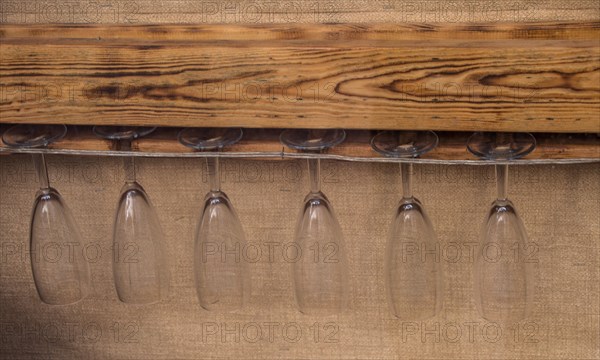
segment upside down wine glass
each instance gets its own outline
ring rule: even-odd
[[[82,238],[70,211],[58,191],[50,186],[44,153],[33,155],[34,163],[39,179],[40,189],[37,193],[33,208],[30,229],[30,253],[33,276],[36,288],[41,300],[45,303],[52,305],[64,305],[74,303],[84,298],[90,291],[90,275],[89,266],[83,255],[84,244]],[[59,140],[66,134],[67,128],[63,125],[42,125],[38,126],[24,125],[16,125],[6,131],[3,135],[3,142],[9,146],[19,148],[41,148]]]
[[[121,302],[132,304],[147,304],[154,303],[167,296],[169,285],[169,273],[167,269],[164,247],[164,235],[159,220],[150,200],[144,189],[136,180],[135,157],[124,157],[124,166],[126,177],[125,183],[122,188],[115,216],[113,235],[113,272],[117,293]],[[115,141],[118,148],[123,151],[131,151],[131,140],[150,134],[156,128],[140,127],[96,126],[92,129],[96,135],[109,140]]]
[[[320,190],[320,159],[316,157],[308,159],[310,190],[305,199],[295,230],[294,242],[298,251],[298,259],[292,263],[292,268],[294,292],[297,305],[300,311],[305,314],[318,315],[326,315],[338,313],[346,308],[348,300],[348,284],[345,248],[341,229],[329,200]],[[313,152],[319,152],[343,142],[345,138],[345,132],[341,130],[311,130],[291,129],[284,131],[281,135],[281,142],[292,149]]]
[[[205,198],[203,207],[196,231],[194,251],[194,269],[197,294],[201,305],[205,310],[228,311],[234,311],[241,308],[246,300],[249,293],[249,277],[245,262],[241,258],[241,251],[245,245],[245,235],[238,217],[230,200],[220,187],[219,156],[206,157],[210,188]],[[178,136],[180,142],[184,145],[200,151],[218,151],[224,147],[238,142],[244,134],[240,128],[216,129],[188,128],[182,130]]]
[[[475,302],[479,312],[484,319],[499,323],[510,324],[524,319],[529,312],[533,296],[532,265],[519,254],[528,247],[526,230],[513,204],[507,197],[508,175],[508,164],[495,164],[497,187],[497,198],[493,203],[482,227],[480,249],[477,253],[474,266],[474,276]],[[469,138],[467,146],[470,152],[483,159],[499,161],[507,161],[522,157],[533,151],[536,145],[535,138],[529,133],[475,133]]]
[[[390,228],[385,257],[385,278],[388,303],[393,314],[400,319],[408,321],[423,320],[433,317],[442,309],[442,279],[436,235],[430,220],[422,204],[412,193],[412,181],[413,163],[403,162],[400,165],[403,193]],[[435,148],[438,143],[438,136],[432,131],[417,132],[409,131],[383,131],[372,138],[371,145],[374,150],[388,157],[401,158],[415,158]]]

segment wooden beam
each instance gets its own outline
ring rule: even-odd
[[[214,25],[143,25],[121,26],[80,25],[0,25],[0,122],[218,127],[277,128],[419,129],[454,131],[600,132],[600,22],[581,23],[460,24]]]

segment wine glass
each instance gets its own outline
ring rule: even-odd
[[[292,263],[292,270],[295,299],[301,313],[313,315],[326,315],[338,313],[346,308],[348,299],[348,281],[346,259],[346,253],[341,229],[329,200],[320,190],[320,159],[316,156],[308,159],[310,190],[305,198],[295,230],[294,243],[298,253],[296,259]],[[335,146],[344,141],[346,135],[343,130],[314,130],[290,129],[282,132],[280,139],[283,144],[293,149],[312,152],[319,152],[325,149]]]
[[[40,188],[36,195],[34,203],[30,227],[30,253],[33,276],[36,288],[41,300],[45,303],[52,305],[65,305],[77,302],[85,297],[91,291],[89,265],[84,257],[84,244],[79,230],[69,209],[58,191],[50,186],[44,153],[33,154],[34,164],[39,178]],[[15,125],[7,130],[2,136],[3,142],[9,146],[19,148],[37,148],[44,147],[63,138],[67,131],[66,126],[62,125]]]
[[[210,189],[205,198],[202,211],[196,231],[194,253],[194,268],[196,288],[199,301],[202,307],[207,310],[226,311],[234,311],[240,309],[246,301],[249,291],[249,277],[246,264],[241,257],[241,252],[245,245],[245,236],[242,226],[231,202],[227,196],[220,188],[219,156],[207,156],[206,161],[209,179]],[[242,138],[244,132],[239,128],[218,128],[212,129],[188,128],[181,131],[178,136],[180,142],[184,145],[200,151],[218,151],[224,147],[235,143]]]
[[[115,216],[113,232],[113,272],[117,293],[121,302],[132,304],[147,304],[154,303],[167,296],[169,285],[169,273],[167,268],[164,247],[164,234],[153,206],[143,187],[136,181],[135,156],[124,157],[124,165],[126,176],[125,184],[122,188]],[[96,126],[92,129],[96,135],[106,139],[115,141],[118,149],[125,151],[131,151],[131,140],[150,134],[157,128],[144,127]]]
[[[508,173],[507,161],[522,157],[533,151],[536,145],[535,138],[529,133],[474,133],[468,140],[467,149],[475,155],[486,160],[505,161],[505,163],[495,165],[497,186],[497,199],[493,202],[482,227],[480,249],[476,255],[474,266],[474,276],[475,302],[479,312],[484,319],[502,324],[509,324],[520,321],[526,317],[530,309],[533,293],[532,269],[531,264],[519,256],[528,246],[526,230],[513,204],[507,197]]]
[[[403,191],[403,195],[398,205],[390,228],[385,257],[385,278],[388,303],[393,314],[400,319],[407,321],[425,320],[434,316],[442,309],[442,278],[437,238],[430,220],[421,202],[412,194],[412,183],[413,163],[401,161],[400,166]],[[415,158],[435,148],[438,143],[438,136],[432,131],[415,132],[411,131],[382,131],[371,139],[371,145],[374,150],[388,157],[401,158]]]

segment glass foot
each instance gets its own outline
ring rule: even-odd
[[[110,140],[130,140],[139,138],[147,135],[151,133],[156,130],[156,127],[138,127],[116,126],[93,126],[93,132],[98,136]]]
[[[489,133],[477,132],[470,137],[467,143],[468,150],[477,157],[488,160],[511,160],[521,158],[532,152],[536,146],[536,141],[533,135],[529,133]]]
[[[343,142],[346,137],[345,131],[341,129],[323,129],[319,130],[315,129],[289,129],[283,131],[280,136],[280,140],[283,144],[292,149],[310,151],[318,151],[333,147]]]
[[[19,124],[10,128],[2,135],[2,139],[5,144],[12,147],[23,148],[33,148],[44,147],[63,138],[67,132],[67,127],[64,125],[37,125]]]
[[[371,147],[377,152],[387,157],[410,158],[417,157],[430,151],[438,145],[439,140],[437,135],[432,131],[384,131],[371,138]]]
[[[178,139],[180,143],[188,147],[198,150],[215,150],[237,143],[243,136],[243,132],[241,128],[185,128],[179,132]]]

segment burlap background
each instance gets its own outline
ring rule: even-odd
[[[444,309],[441,316],[423,323],[405,323],[390,316],[384,299],[383,264],[386,232],[400,192],[398,165],[330,162],[323,163],[323,189],[332,202],[344,232],[350,262],[351,310],[337,317],[316,319],[296,312],[291,289],[290,266],[281,249],[292,240],[293,229],[308,183],[304,161],[224,160],[222,170],[223,187],[235,204],[253,250],[262,249],[257,262],[251,263],[252,293],[249,305],[236,314],[215,314],[201,309],[194,294],[192,264],[193,231],[208,185],[202,159],[140,159],[138,177],[150,195],[166,233],[166,247],[173,281],[169,299],[157,305],[133,306],[118,303],[111,272],[111,225],[123,177],[120,159],[110,158],[49,156],[51,178],[73,211],[89,250],[95,292],[87,299],[73,306],[53,307],[39,302],[31,275],[27,244],[30,212],[37,184],[30,157],[26,155],[0,156],[0,235],[0,325],[2,358],[113,358],[150,359],[166,358],[241,359],[392,359],[401,358],[454,359],[551,359],[586,359],[599,358],[599,303],[600,165],[511,167],[510,193],[538,250],[530,256],[539,261],[536,269],[537,291],[532,317],[513,328],[498,328],[480,319],[472,301],[472,260],[468,247],[478,241],[479,227],[495,193],[493,168],[485,166],[416,166],[414,191],[426,206],[441,242],[441,259],[445,276]],[[257,253],[249,250],[245,259],[255,261]],[[269,246],[274,250],[270,259]]]
[[[600,357],[600,263],[600,165],[512,167],[510,193],[523,218],[531,241],[538,245],[530,258],[537,259],[535,304],[531,318],[512,328],[497,328],[478,317],[472,299],[471,248],[478,240],[479,227],[495,194],[493,168],[472,166],[416,166],[415,192],[426,206],[439,237],[445,281],[443,313],[425,323],[406,323],[393,318],[386,307],[383,288],[383,261],[386,232],[399,195],[398,169],[396,165],[324,162],[323,189],[331,199],[344,232],[350,262],[351,308],[347,313],[331,318],[306,317],[295,310],[291,288],[290,265],[281,249],[292,240],[293,226],[308,185],[304,161],[270,161],[226,160],[223,164],[223,187],[234,202],[252,248],[262,250],[257,262],[251,263],[252,293],[250,304],[237,314],[214,314],[201,309],[195,297],[192,268],[193,231],[208,184],[201,159],[140,159],[139,179],[149,193],[164,228],[172,278],[170,298],[154,306],[131,306],[118,303],[111,272],[111,226],[123,175],[119,158],[49,156],[51,178],[73,211],[90,252],[94,291],[89,298],[73,306],[53,307],[42,304],[36,294],[30,268],[28,248],[29,218],[37,183],[29,155],[0,156],[0,358],[119,359],[410,359],[596,359]],[[561,1],[497,1],[493,0],[427,1],[197,1],[104,0],[100,1],[0,1],[0,23],[170,23],[403,22],[467,22],[593,20],[600,18],[597,0]],[[257,257],[251,250],[246,259]]]
[[[598,0],[456,0],[452,1],[442,0],[286,0],[282,1],[262,0],[67,0],[3,0],[0,4],[0,22],[7,23],[286,23],[299,22],[304,23],[361,22],[444,22],[449,23],[466,22],[483,23],[490,22],[577,21],[596,20],[600,17]]]

